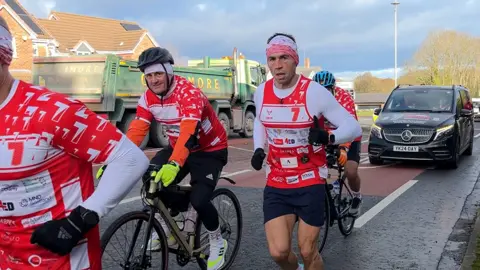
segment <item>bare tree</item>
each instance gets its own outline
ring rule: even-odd
[[[467,34],[455,31],[449,30],[447,31],[441,31],[431,32],[424,41],[416,52],[413,57],[406,65],[405,69],[410,73],[416,73],[417,83],[440,85],[462,84],[471,90],[473,96],[478,96],[480,89],[480,73],[479,69],[480,65],[480,40]]]

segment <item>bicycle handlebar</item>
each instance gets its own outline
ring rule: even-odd
[[[344,166],[339,166],[337,165],[337,161],[340,156],[340,150],[338,145],[327,145],[325,148],[326,155],[327,165],[329,168],[339,169],[343,167]]]
[[[150,164],[147,170],[142,177],[142,181],[144,185],[150,184],[151,181],[154,181],[154,177],[150,175],[153,171],[157,171],[161,169],[162,165],[160,165]],[[217,179],[220,180],[224,180],[228,182],[233,185],[236,185],[236,182],[230,178],[229,177],[221,176]],[[158,186],[158,190],[160,190],[163,188],[165,188],[162,183],[159,185]],[[179,185],[177,184],[173,184],[169,186],[167,187],[174,187]]]

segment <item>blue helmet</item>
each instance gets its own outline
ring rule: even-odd
[[[331,72],[327,71],[319,71],[321,72],[317,72],[313,77],[313,80],[318,83],[325,87],[332,87],[334,86],[336,81],[334,76]]]

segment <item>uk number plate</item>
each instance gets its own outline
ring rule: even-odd
[[[395,145],[393,148],[394,151],[401,152],[417,152],[419,151],[419,147],[417,146],[401,146]]]

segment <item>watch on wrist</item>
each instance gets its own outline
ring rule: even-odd
[[[179,167],[179,163],[175,162],[177,161],[172,160],[171,161],[170,160],[168,164],[173,165],[177,167]]]
[[[329,144],[334,144],[335,142],[335,135],[332,133],[330,133],[329,136]]]
[[[91,228],[95,226],[99,223],[99,217],[97,213],[81,206],[79,206],[79,210],[80,216],[87,229]]]

